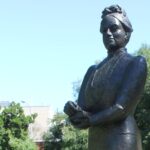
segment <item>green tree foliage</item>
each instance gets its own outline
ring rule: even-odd
[[[48,132],[46,134],[45,132],[44,138],[43,136],[45,142],[44,147],[45,150],[50,150],[48,149],[55,150],[60,150],[62,146],[62,132],[63,124],[60,122],[65,119],[63,118],[65,117],[64,114],[58,113],[57,112],[54,116],[54,117],[51,122],[51,126]]]
[[[9,144],[10,144],[12,150],[37,150],[37,147],[35,143],[33,143],[33,142],[30,138],[26,136],[23,138],[17,139],[19,138],[15,138],[12,136],[10,136]]]
[[[138,125],[141,131],[142,137],[143,149],[145,150],[149,150],[150,148],[150,47],[146,46],[148,45],[143,45],[136,53],[136,55],[142,55],[146,58],[147,62],[148,73],[145,87],[143,94],[141,98],[141,100],[137,107],[135,115]]]
[[[32,150],[36,150],[35,144],[29,139],[28,134],[28,127],[30,123],[33,123],[36,116],[36,114],[32,114],[31,116],[25,116],[24,112],[20,104],[16,104],[15,102],[12,102],[9,106],[1,110],[0,117],[0,150],[26,150],[24,149]],[[19,145],[23,144],[22,145],[22,146]],[[29,147],[33,147],[31,148],[29,148]],[[27,149],[27,145],[28,147]]]
[[[62,113],[56,113],[52,121],[51,122],[51,126],[48,132],[44,134],[45,145],[44,149],[47,150],[51,149],[52,150],[86,150],[87,148],[87,130],[82,131],[74,128],[69,122],[66,118],[68,117]]]

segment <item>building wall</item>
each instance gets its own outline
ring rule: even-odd
[[[43,141],[43,138],[42,138],[45,131],[46,133],[49,128],[50,124],[50,118],[51,120],[54,114],[51,108],[49,107],[51,106],[24,106],[23,108],[26,115],[30,115],[34,113],[37,113],[38,116],[36,118],[34,123],[29,126],[29,134],[31,138],[35,142]]]

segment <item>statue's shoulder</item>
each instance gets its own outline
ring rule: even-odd
[[[147,65],[146,60],[144,56],[134,56],[132,62],[131,61],[131,66],[134,71],[134,73],[138,74],[142,74],[146,76],[147,72]]]
[[[144,56],[138,55],[140,56],[135,56],[135,60],[136,59],[141,62],[146,62],[146,60]]]
[[[133,60],[135,64],[137,64],[138,66],[142,66],[145,67],[143,66],[147,67],[147,65],[146,60],[144,56],[142,56],[138,55],[140,56],[135,56]]]
[[[96,66],[96,65],[91,65],[88,69],[86,73],[87,74],[91,74],[94,70],[95,72]]]
[[[128,53],[127,52],[127,56],[126,54],[127,58],[129,58],[133,64],[141,65],[148,66],[146,64],[146,60],[144,56],[138,55],[140,56],[134,56]]]
[[[96,65],[91,65],[88,69],[88,71],[90,71],[96,69]]]

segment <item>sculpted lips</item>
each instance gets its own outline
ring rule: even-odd
[[[109,40],[114,40],[114,38],[112,37],[110,38],[107,39]]]
[[[108,42],[114,42],[114,38],[112,37],[108,37]]]

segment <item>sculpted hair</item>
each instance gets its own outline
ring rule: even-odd
[[[110,15],[116,18],[120,21],[124,28],[126,32],[132,32],[133,30],[132,26],[127,16],[125,11],[118,5],[112,5],[110,6],[105,8],[102,13],[102,20],[105,16]]]
[[[114,17],[119,20],[123,27],[126,33],[126,37],[124,38],[126,38],[126,42],[125,43],[127,44],[130,38],[131,34],[133,31],[132,25],[131,24],[127,16],[125,11],[118,5],[112,5],[110,6],[105,8],[102,12],[102,16],[101,18],[103,19],[107,16],[109,15]],[[100,31],[102,34],[102,31],[100,27]]]

